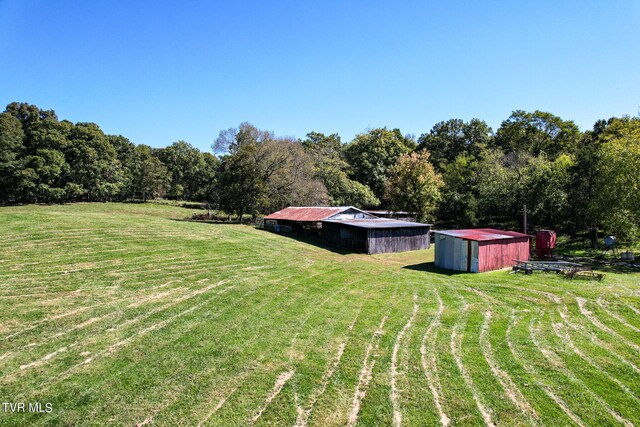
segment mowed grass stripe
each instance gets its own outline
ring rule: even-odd
[[[168,206],[108,203],[0,208],[0,394],[15,400],[53,401],[54,414],[0,414],[0,425],[87,424],[133,425],[144,422],[160,425],[346,425],[358,396],[353,424],[418,426],[439,424],[558,425],[640,425],[639,337],[640,275],[609,273],[604,282],[570,281],[554,275],[523,276],[500,272],[476,275],[435,273],[428,266],[434,251],[370,256],[344,253],[248,227],[173,221],[190,215],[191,210]]]

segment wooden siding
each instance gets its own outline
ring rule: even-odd
[[[430,247],[429,228],[388,228],[386,229],[368,229],[368,235],[367,254],[400,252],[427,249]]]
[[[347,224],[336,222],[330,222],[324,221],[322,228],[322,241],[328,245],[369,254],[399,252],[424,249],[428,249],[430,244],[429,233],[429,228],[425,227],[407,228],[368,229],[359,227],[354,227]]]

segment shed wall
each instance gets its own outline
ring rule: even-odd
[[[370,254],[399,252],[428,249],[430,245],[429,228],[414,227],[394,228],[368,229],[368,239],[367,252]]]
[[[366,252],[367,236],[367,230],[353,227],[347,227],[339,223],[323,222],[321,231],[322,239],[328,245],[362,252]]]
[[[513,260],[528,260],[530,255],[530,247],[529,238],[519,238],[479,242],[479,259],[478,272],[482,272],[500,269],[513,266]]]
[[[468,271],[468,264],[469,242],[471,243],[472,261],[472,267],[474,266],[473,259],[476,258],[476,265],[478,255],[477,242],[473,242],[453,236],[441,234],[436,234],[435,247],[435,265],[442,268],[460,271]]]

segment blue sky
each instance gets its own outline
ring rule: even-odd
[[[367,128],[385,126],[420,136],[440,120],[481,118],[495,129],[516,109],[549,111],[588,130],[596,119],[637,114],[640,104],[640,1],[350,1],[215,1],[107,0],[85,1],[0,0],[0,106],[19,100],[55,110],[62,119],[97,122],[106,132],[125,135],[135,142],[158,147],[183,139],[206,151],[220,131],[247,121],[282,136],[304,137],[307,132],[339,133],[345,143]]]

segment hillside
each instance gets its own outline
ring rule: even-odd
[[[133,425],[141,423],[160,425],[439,425],[451,422],[473,425],[640,425],[640,274],[608,274],[604,282],[570,281],[554,275],[517,275],[504,271],[480,274],[447,274],[432,268],[433,250],[389,255],[346,254],[246,226],[175,221],[192,215],[190,209],[152,204],[106,204],[0,207],[0,395],[4,402],[52,403],[51,413],[0,413],[0,425]]]

